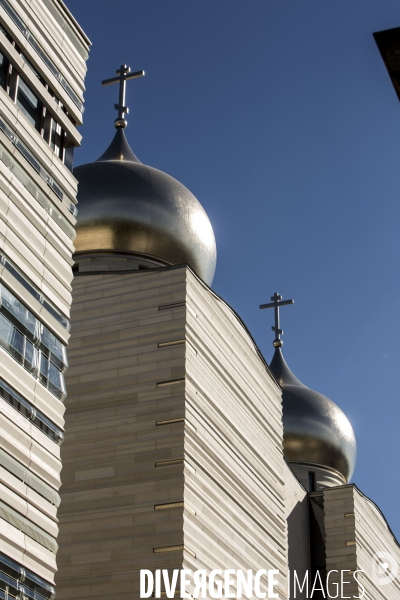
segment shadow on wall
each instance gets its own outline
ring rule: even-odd
[[[288,531],[288,561],[290,576],[290,597],[294,597],[300,600],[305,600],[309,597],[307,594],[307,585],[304,586],[303,591],[299,591],[308,572],[308,579],[312,580],[310,556],[310,539],[308,497],[307,491],[302,487],[288,466],[288,470],[286,478],[286,515]],[[294,593],[294,585],[296,585],[296,596]],[[296,583],[300,581],[300,586]]]

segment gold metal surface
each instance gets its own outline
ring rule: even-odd
[[[154,168],[143,165],[138,161],[127,143],[123,130],[119,128],[108,150],[98,161],[78,167],[73,171],[79,182],[78,201],[77,236],[75,240],[76,258],[82,253],[99,252],[121,252],[139,255],[142,261],[148,257],[151,264],[158,259],[160,265],[188,264],[210,286],[212,282],[216,264],[216,245],[212,226],[205,211],[191,192],[177,180]]]
[[[283,424],[284,430],[284,456],[289,463],[299,463],[317,464],[340,473],[348,483],[354,471],[356,459],[356,442],[354,432],[348,419],[342,410],[331,400],[325,396],[307,387],[294,376],[284,359],[280,348],[276,348],[270,367],[274,375],[282,387]]]

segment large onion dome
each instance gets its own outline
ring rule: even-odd
[[[75,240],[76,260],[83,256],[103,254],[118,254],[137,259],[139,264],[149,266],[187,264],[210,286],[212,282],[216,264],[216,245],[212,226],[204,209],[192,193],[177,180],[163,172],[141,163],[132,151],[126,139],[123,126],[118,122],[115,136],[110,146],[98,160],[75,168],[74,173],[78,181],[78,201],[77,236]]]
[[[353,429],[348,419],[341,409],[331,400],[322,394],[307,387],[299,381],[289,368],[282,354],[281,348],[282,340],[275,340],[276,349],[270,365],[270,369],[282,388],[283,423],[284,433],[284,456],[300,479],[306,479],[303,473],[317,474],[317,484],[328,485],[335,485],[349,482],[354,470],[356,459],[356,442]]]

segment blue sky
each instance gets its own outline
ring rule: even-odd
[[[218,262],[213,288],[242,316],[268,361],[272,355],[272,312],[258,309],[276,290],[296,303],[282,310],[285,359],[300,380],[334,400],[349,416],[358,440],[358,460],[353,482],[380,506],[396,535],[400,538],[399,428],[400,296],[400,182],[400,106],[371,33],[400,25],[399,0],[285,0],[204,0],[195,3],[184,0],[112,0],[65,0],[93,43],[89,59],[82,148],[76,152],[76,165],[96,159],[112,140],[117,86],[101,88],[101,79],[112,77],[121,63],[146,71],[145,78],[128,82],[129,125],[126,132],[132,148],[141,161],[164,171],[181,181],[196,195],[210,216],[217,238]]]

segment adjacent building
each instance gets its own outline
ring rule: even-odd
[[[64,438],[65,372],[68,366],[66,347],[69,339],[73,242],[75,235],[77,182],[72,173],[74,148],[80,144],[81,137],[77,129],[82,121],[84,81],[90,42],[61,0],[0,0],[0,429],[0,598],[54,598],[58,525],[57,514],[61,471],[60,446]]]

